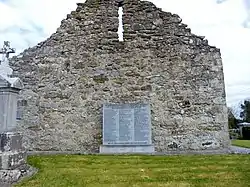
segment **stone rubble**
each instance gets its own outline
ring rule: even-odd
[[[231,146],[230,149],[231,152],[229,153],[236,154],[250,154],[250,149],[249,148],[245,148],[236,146]]]

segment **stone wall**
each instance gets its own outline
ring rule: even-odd
[[[119,42],[117,32],[119,23],[118,18],[118,3],[114,0],[87,0],[86,3],[79,3],[76,11],[71,12],[52,36],[45,41],[32,48],[27,49],[20,56],[12,58],[12,65],[16,73],[25,84],[25,88],[20,99],[20,107],[23,111],[23,119],[19,122],[21,131],[26,134],[25,145],[28,150],[39,151],[80,151],[88,153],[98,152],[101,141],[102,103],[107,102],[149,102],[151,106],[153,133],[153,142],[157,152],[201,150],[221,150],[228,147],[229,142],[223,71],[221,56],[219,49],[208,45],[207,41],[202,37],[192,34],[189,28],[182,21],[178,15],[164,12],[151,3],[137,0],[124,0],[123,6],[124,42]]]

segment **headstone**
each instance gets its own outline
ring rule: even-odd
[[[20,79],[11,77],[13,70],[10,68],[8,58],[10,53],[14,53],[14,49],[10,48],[9,42],[4,42],[4,45],[0,52],[3,56],[0,66],[0,186],[4,183],[11,183],[15,182],[21,178],[24,174],[24,173],[29,171],[29,167],[26,163],[26,153],[22,144],[22,135],[16,131],[16,126],[17,104],[17,99],[19,92],[23,87],[23,85]]]
[[[100,148],[100,153],[150,153],[154,152],[154,148],[152,144],[151,133],[151,121],[150,108],[149,104],[133,103],[129,103],[127,104],[104,104],[103,109],[103,144]]]
[[[15,50],[12,48],[10,48],[10,43],[5,41],[2,49],[0,49],[0,53],[3,56],[1,61],[0,68],[0,132],[5,132],[14,131],[16,127],[16,119],[17,103],[17,99],[19,92],[23,87],[23,85],[20,79],[18,78],[13,78],[9,77],[12,75],[13,70],[10,68],[8,58],[10,53],[13,53]]]

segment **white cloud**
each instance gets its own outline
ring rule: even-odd
[[[44,40],[57,30],[56,29],[59,27],[62,19],[66,18],[66,15],[76,8],[76,4],[77,0],[8,0],[4,2],[0,2],[0,17],[1,15],[0,24],[0,42],[6,40],[11,41],[12,45],[16,47],[19,54],[23,49],[36,45],[39,42]]]
[[[243,28],[242,24],[248,16],[250,21],[250,0],[222,0],[223,3],[218,4],[216,0],[149,0],[165,11],[176,13],[182,18],[184,23],[188,24],[194,34],[206,36],[210,45],[215,45],[221,49],[224,67],[227,97],[227,101],[229,105],[236,104],[241,100],[250,96],[250,47],[250,29]],[[25,48],[33,46],[50,36],[60,25],[61,20],[67,17],[65,16],[76,8],[76,2],[83,2],[86,0],[4,0],[0,0],[0,44],[5,40],[11,41],[12,45],[17,48],[17,52],[21,52]]]
[[[60,20],[67,17],[66,16],[66,15],[76,8],[76,4],[77,0],[52,0],[54,1],[48,0],[9,0],[8,3],[10,6],[14,8],[16,12],[23,17],[23,19],[27,20],[31,20],[37,24],[38,25],[43,27],[45,33],[50,34],[55,31],[56,28],[60,26]]]

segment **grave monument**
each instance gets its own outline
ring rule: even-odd
[[[10,53],[14,53],[16,51],[12,48],[10,48],[10,42],[5,41],[3,46],[0,50],[0,54],[2,54],[2,58],[0,66],[0,185],[3,185],[3,183],[12,183],[17,181],[23,176],[24,176],[28,169],[28,167],[26,164],[26,153],[24,148],[22,145],[22,135],[16,131],[16,121],[17,103],[17,99],[19,92],[23,87],[23,85],[20,79],[11,77],[13,70],[10,68],[8,59]]]

